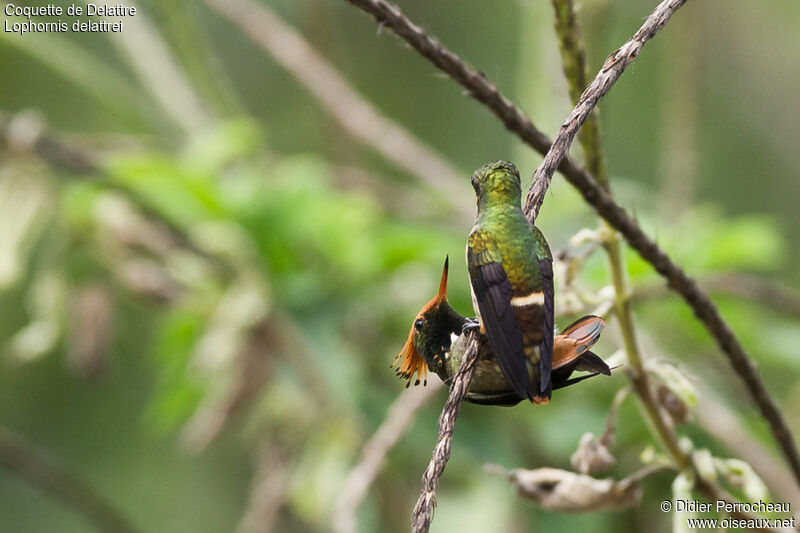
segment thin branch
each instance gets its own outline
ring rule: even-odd
[[[709,291],[713,291],[735,295],[742,298],[751,300],[785,313],[800,316],[800,290],[778,284],[769,280],[757,276],[742,274],[724,274],[711,277],[703,283]]]
[[[256,455],[256,471],[251,485],[250,494],[244,515],[237,528],[238,533],[268,533],[272,531],[277,523],[281,509],[288,500],[292,477],[292,459],[290,454],[279,445],[272,443],[263,442],[258,448]]]
[[[748,512],[740,510],[735,506],[737,499],[727,491],[710,482],[698,474],[699,470],[695,464],[693,456],[692,461],[692,468],[696,474],[694,482],[696,487],[702,492],[708,495],[709,501],[722,501],[727,502],[726,506],[732,504],[734,510],[728,513],[732,517],[750,522],[752,524],[759,524],[763,523],[763,518]],[[784,533],[794,530],[786,528],[754,527],[753,531],[761,531],[767,533]]]
[[[458,196],[464,194],[465,175],[440,155],[416,139],[409,131],[385,116],[373,105],[361,96],[355,88],[299,34],[264,5],[248,0],[205,0],[209,7],[232,22],[299,81],[330,115],[347,131],[366,145],[370,146],[389,161],[427,184]]]
[[[754,302],[763,306],[785,314],[800,317],[800,292],[796,289],[782,285],[768,279],[758,276],[739,273],[731,273],[710,276],[699,280],[700,285],[709,292],[733,296]],[[639,287],[633,295],[634,301],[647,300],[663,296],[668,293],[667,289],[658,283]]]
[[[438,382],[426,387],[416,387],[408,389],[395,400],[390,407],[384,420],[365,445],[359,463],[353,468],[343,484],[334,507],[332,528],[338,533],[355,533],[357,529],[356,513],[368,490],[383,465],[386,456],[408,429],[418,410],[437,394],[442,383]]]
[[[791,432],[754,366],[733,332],[710,299],[685,272],[666,255],[659,247],[595,180],[587,171],[578,167],[565,155],[558,168],[564,176],[609,224],[622,234],[628,244],[666,280],[670,288],[680,294],[713,337],[735,371],[743,381],[748,391],[769,425],[774,438],[779,445],[796,478],[800,483],[800,457]],[[375,17],[378,22],[394,31],[420,53],[464,87],[470,95],[485,105],[513,132],[524,142],[542,154],[550,149],[550,140],[535,127],[524,113],[498,92],[497,88],[482,75],[412,23],[394,6],[382,0],[347,0]]]
[[[553,175],[561,162],[565,158],[576,133],[602,97],[607,94],[629,64],[635,60],[645,43],[655,35],[687,0],[665,0],[660,3],[630,40],[609,55],[599,73],[584,91],[575,107],[562,125],[544,159],[534,172],[533,183],[525,201],[524,210],[530,221],[536,218]]]
[[[336,404],[329,399],[333,396],[309,353],[302,332],[282,311],[274,309],[241,332],[243,345],[231,363],[231,377],[219,395],[208,395],[181,429],[180,440],[186,450],[195,453],[201,452],[241,415],[251,409],[271,377],[275,359],[285,359],[308,391],[306,401],[316,406],[317,412],[331,413]],[[202,356],[198,354],[195,361]]]
[[[180,433],[180,440],[183,448],[192,453],[200,453],[228,427],[235,418],[250,407],[271,377],[274,357],[281,333],[277,328],[273,316],[269,315],[264,317],[243,333],[244,345],[233,362],[233,379],[219,396],[209,395],[195,410],[191,417],[183,426]]]
[[[435,503],[435,494],[439,479],[443,472],[450,455],[455,421],[458,415],[462,401],[468,389],[473,376],[478,354],[478,342],[476,332],[471,332],[468,341],[468,347],[458,370],[453,377],[448,398],[439,417],[439,435],[430,462],[423,475],[423,484],[421,492],[412,512],[412,532],[417,533],[427,533],[432,520]]]
[[[62,468],[47,454],[22,437],[0,426],[0,466],[8,470],[49,495],[58,499],[78,513],[97,530],[107,533],[133,533],[137,531],[126,516],[100,493],[96,491],[85,482]]]
[[[735,455],[750,464],[779,500],[789,502],[795,509],[800,505],[800,490],[793,482],[793,478],[783,465],[767,447],[759,440],[753,437],[750,431],[732,410],[712,394],[708,393],[700,395],[700,400],[695,412],[699,425],[707,432],[712,435]]]

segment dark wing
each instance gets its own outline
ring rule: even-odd
[[[580,357],[564,367],[554,370],[553,377],[552,386],[554,390],[566,387],[580,382],[586,379],[594,377],[601,374],[606,375],[611,375],[612,369],[598,356],[589,350],[580,356]],[[574,370],[581,370],[590,371],[591,373],[574,378],[569,378]]]
[[[511,304],[513,289],[501,264],[495,261],[480,265],[469,260],[472,253],[470,248],[468,253],[468,262],[470,266],[470,279],[483,326],[499,366],[504,375],[516,393],[522,398],[532,399],[523,344],[523,336]],[[551,344],[552,342],[552,325],[551,327]]]
[[[611,371],[607,364],[597,355],[590,351],[587,351],[579,357],[577,361],[576,370],[600,373],[606,375],[611,375]]]
[[[542,276],[544,300],[543,310],[544,316],[542,327],[543,338],[541,346],[540,373],[540,389],[545,396],[549,397],[552,364],[553,358],[554,326],[554,288],[552,259],[548,257],[544,257],[539,260],[539,265]]]
[[[582,381],[599,375],[598,373],[592,373],[573,378],[562,381],[554,379],[552,386],[554,390],[556,390],[567,387],[573,385]]]

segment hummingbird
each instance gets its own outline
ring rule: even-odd
[[[467,240],[466,258],[472,292],[473,307],[477,314],[478,324],[465,327],[478,327],[487,337],[499,367],[508,382],[519,396],[536,404],[546,404],[550,401],[554,335],[554,299],[552,255],[543,234],[524,217],[520,204],[521,190],[519,171],[511,162],[495,161],[482,166],[473,174],[471,181],[477,197],[477,218]],[[531,373],[535,379],[529,379]]]
[[[466,348],[467,335],[461,335],[463,329],[473,321],[454,310],[447,300],[448,258],[444,264],[438,292],[435,297],[426,304],[414,319],[405,344],[391,366],[397,365],[396,374],[407,381],[407,386],[425,381],[428,370],[436,373],[447,384],[459,367]],[[552,389],[563,388],[599,374],[610,375],[610,370],[603,360],[589,350],[599,338],[606,323],[602,318],[590,315],[579,319],[554,338],[552,381]],[[498,364],[487,338],[481,334],[479,338],[479,352],[474,374],[465,398],[469,402],[486,405],[515,405],[522,400],[506,379]],[[592,372],[584,376],[570,378],[575,370]],[[534,367],[529,367],[529,382],[537,379],[532,371]]]

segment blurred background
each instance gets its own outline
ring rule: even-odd
[[[349,473],[405,384],[389,369],[418,310],[435,294],[445,254],[451,256],[449,300],[461,314],[472,315],[463,248],[475,211],[469,175],[487,160],[509,159],[518,165],[526,188],[539,158],[451,81],[355,7],[337,0],[136,1],[137,15],[123,18],[122,33],[0,33],[0,530],[11,532],[84,532],[106,517],[111,532],[331,531]],[[797,433],[800,428],[800,352],[799,241],[800,140],[800,6],[799,2],[690,1],[646,48],[598,108],[615,197],[689,274],[710,290]],[[602,434],[613,396],[628,384],[623,371],[557,392],[548,408],[462,406],[450,461],[440,486],[433,531],[668,531],[673,517],[658,510],[658,501],[672,497],[674,473],[664,472],[645,480],[642,504],[626,511],[564,514],[522,501],[507,482],[482,466],[571,468],[569,459],[584,432]],[[723,356],[689,310],[633,252],[626,253],[637,331],[651,370],[665,379],[659,386],[675,396],[677,431],[718,458],[740,457],[754,466],[775,501],[800,501],[765,426]],[[403,12],[488,76],[551,137],[570,109],[553,26],[552,5],[544,0],[506,2],[401,0]],[[558,326],[602,306],[610,280],[603,250],[572,236],[598,226],[596,215],[558,175],[537,220],[555,253],[574,260],[557,267]],[[357,531],[405,531],[436,436],[436,420],[447,393],[440,387],[410,421],[357,508]],[[590,72],[634,33],[656,2],[588,0],[579,3]],[[618,461],[608,475],[619,480],[638,469],[655,444],[634,399],[622,403],[612,452]],[[619,330],[612,319],[595,352],[619,361]],[[761,494],[753,483],[729,487],[742,498]],[[25,20],[4,14],[4,24]]]

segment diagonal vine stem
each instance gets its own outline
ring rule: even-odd
[[[429,529],[432,520],[435,503],[435,492],[440,478],[450,457],[451,447],[455,421],[458,415],[462,401],[468,389],[474,373],[478,354],[478,341],[476,332],[471,332],[468,341],[468,346],[458,370],[454,376],[450,388],[450,393],[440,415],[438,424],[439,428],[438,437],[430,462],[422,477],[423,486],[418,499],[412,512],[412,532],[417,533],[426,533]]]

